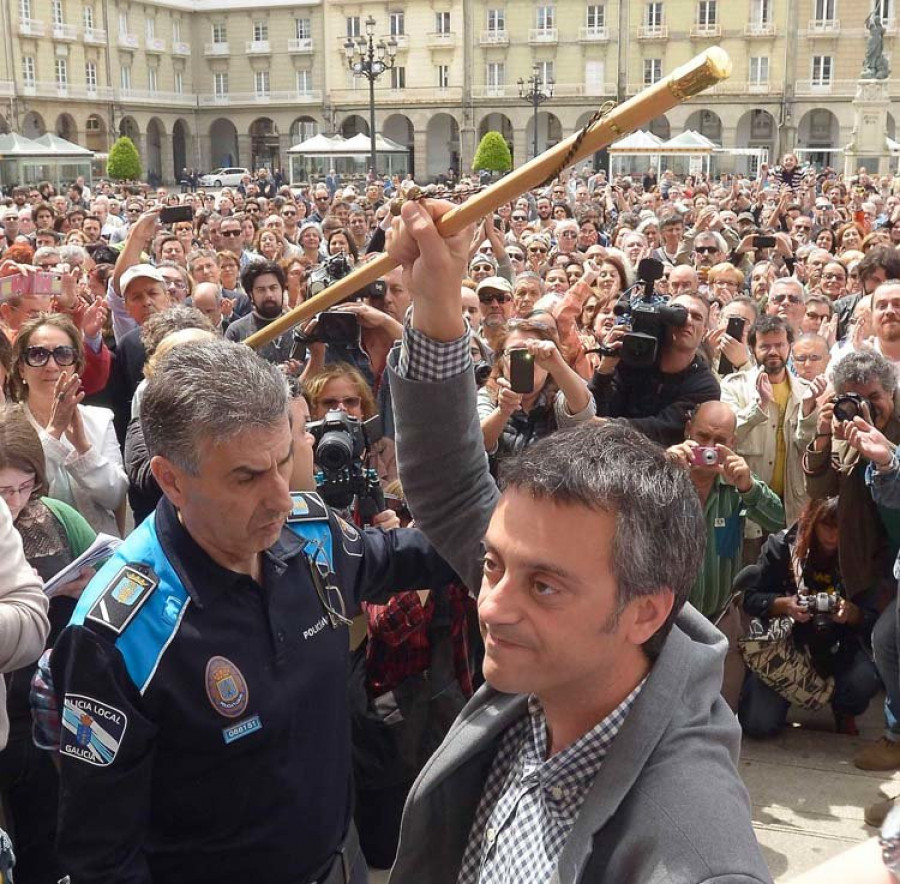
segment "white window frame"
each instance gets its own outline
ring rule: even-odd
[[[451,34],[451,15],[449,11],[435,11],[435,32],[438,34]]]
[[[120,68],[120,83],[122,90],[131,90],[132,86],[131,65],[122,65]]]
[[[589,4],[586,8],[586,15],[585,19],[586,27],[589,32],[602,32],[606,26],[605,4]]]
[[[227,97],[229,93],[228,71],[224,72],[215,72],[213,75],[214,95],[220,98]]]
[[[555,83],[555,62],[552,60],[544,60],[533,63],[544,85]]]
[[[21,21],[30,21],[33,17],[33,11],[32,0],[19,0],[19,17]]]
[[[664,23],[664,8],[661,0],[651,0],[651,2],[647,3],[646,10],[645,24],[648,29],[658,29],[662,27]]]
[[[82,19],[84,28],[87,29],[93,30],[94,26],[94,8],[91,6],[84,6],[82,12]]]
[[[295,18],[295,38],[298,40],[307,40],[311,39],[311,20],[308,18]]]
[[[645,58],[642,65],[643,81],[645,86],[653,85],[662,78],[662,58]]]
[[[34,56],[22,56],[22,72],[24,85],[31,87],[35,85],[36,81],[36,60]]]
[[[445,90],[449,88],[450,72],[450,66],[446,64],[440,64],[436,66],[437,68],[437,88],[440,90]]]
[[[555,6],[551,4],[547,4],[535,7],[535,29],[541,31],[552,31],[556,26]]]
[[[390,69],[391,81],[390,79],[391,84],[390,88],[393,90],[402,90],[406,89],[406,66],[395,66]]]
[[[253,22],[253,42],[267,42],[269,39],[269,35],[268,20],[258,20]]]
[[[814,20],[819,21],[834,21],[837,17],[837,0],[814,0]]]
[[[401,11],[393,11],[389,13],[389,35],[394,37],[406,35],[405,26],[405,12]]]
[[[296,70],[296,83],[297,93],[300,95],[309,95],[312,91],[312,71],[308,69]]]
[[[87,89],[91,91],[96,91],[98,85],[97,72],[97,63],[92,61],[87,61],[85,64],[85,80]]]
[[[254,71],[254,82],[255,94],[258,96],[269,96],[271,93],[271,79],[269,69]]]
[[[63,3],[62,0],[51,0],[51,23],[54,25],[62,25],[65,23]]]
[[[505,20],[505,9],[499,8],[487,9],[487,30],[490,32],[502,32],[506,30]]]
[[[55,81],[58,87],[66,88],[69,82],[68,75],[68,60],[64,57],[57,57],[54,61],[54,71]]]
[[[748,81],[753,85],[764,85],[769,82],[770,70],[770,58],[767,56],[750,56],[748,60]]]
[[[212,35],[212,43],[218,45],[227,44],[228,40],[227,35],[227,27],[225,22],[216,22],[211,25]]]
[[[174,92],[179,95],[184,94],[184,73],[180,70],[174,70]]]
[[[811,85],[820,87],[829,86],[833,83],[834,73],[834,57],[830,55],[814,55],[811,59]]]
[[[717,0],[699,0],[697,7],[697,25],[701,28],[714,28],[718,23],[718,16],[717,18],[718,9]]]
[[[506,83],[506,64],[502,61],[497,62],[488,62],[486,65],[486,76],[485,74],[486,85],[491,89],[499,89],[505,87]]]
[[[346,36],[350,39],[355,39],[361,37],[361,17],[357,15],[358,16],[346,16]]]

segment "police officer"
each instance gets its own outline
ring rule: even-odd
[[[357,530],[331,513],[315,493],[289,494],[293,458],[302,458],[312,488],[312,448],[307,438],[293,448],[286,388],[281,373],[242,345],[215,341],[172,349],[151,379],[142,402],[141,419],[154,475],[164,495],[155,513],[134,531],[89,585],[52,655],[53,678],[62,715],[59,850],[61,864],[73,881],[184,884],[264,880],[273,884],[364,882],[365,868],[351,822],[350,741],[347,701],[348,619],[362,598],[375,600],[389,592],[443,584],[453,575],[417,530]]]

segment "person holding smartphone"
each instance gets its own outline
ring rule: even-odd
[[[539,321],[535,318],[510,320],[504,347],[497,360],[487,384],[478,393],[477,405],[486,450],[493,460],[517,452],[558,429],[571,426],[593,418],[596,412],[593,399],[584,381],[566,362],[559,348],[558,330],[551,316],[542,314]]]

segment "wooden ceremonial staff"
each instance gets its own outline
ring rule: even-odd
[[[493,212],[499,206],[542,184],[549,177],[559,175],[565,162],[570,165],[582,160],[686,100],[730,76],[732,63],[726,52],[718,47],[712,47],[694,58],[668,76],[612,110],[587,128],[577,149],[568,157],[568,152],[582,134],[580,130],[446,213],[436,223],[437,230],[445,237],[454,235]],[[315,296],[299,305],[247,338],[244,342],[253,347],[260,347],[296,325],[333,306],[395,268],[399,263],[385,253],[362,265]]]

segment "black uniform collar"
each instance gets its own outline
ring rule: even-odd
[[[155,512],[157,534],[160,544],[170,563],[183,583],[193,602],[202,609],[204,601],[210,601],[224,589],[243,585],[252,580],[248,575],[235,572],[220,565],[197,543],[179,519],[177,508],[163,495]],[[276,576],[286,570],[291,559],[302,553],[304,545],[294,533],[285,527],[279,538],[263,555],[264,572],[271,568]]]

